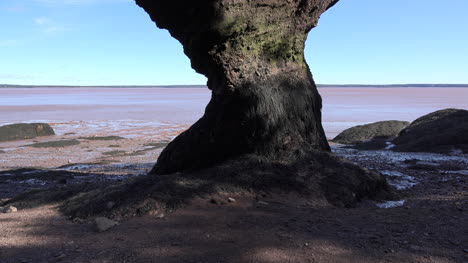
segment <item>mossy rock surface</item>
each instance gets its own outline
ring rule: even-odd
[[[30,145],[26,145],[28,146],[38,148],[45,148],[60,147],[64,147],[76,145],[80,144],[81,143],[77,140],[73,139],[74,140],[68,140],[52,141],[36,143]]]
[[[18,140],[29,139],[41,136],[46,136],[55,135],[54,131],[49,124],[45,123],[20,123],[18,124],[13,124],[2,126],[0,128],[0,142],[5,141],[11,141]]]
[[[120,156],[125,154],[128,152],[121,150],[113,150],[115,151],[111,151],[103,152],[102,155],[113,156]]]
[[[406,128],[400,132],[399,136],[392,141],[396,146],[391,150],[403,152],[425,152],[448,153],[455,151],[460,151],[464,153],[468,153],[468,111],[461,109],[444,109],[423,116],[417,119]]]
[[[342,132],[331,141],[343,144],[353,144],[375,139],[382,139],[396,137],[399,133],[402,130],[410,124],[409,122],[405,121],[389,120],[391,121],[383,121],[362,125],[357,126],[347,129]]]

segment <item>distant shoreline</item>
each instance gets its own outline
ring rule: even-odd
[[[4,84],[0,84],[0,89],[3,88],[207,88],[207,85],[95,85],[97,86],[91,85],[80,86],[74,85],[26,85]],[[317,88],[468,88],[468,84],[335,84],[317,84]]]

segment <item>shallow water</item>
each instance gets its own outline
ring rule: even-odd
[[[187,126],[193,123],[203,115],[204,109],[210,98],[210,91],[205,88],[81,88],[6,88],[0,89],[0,125],[21,122],[28,122],[39,121],[54,123],[54,128],[61,134],[72,132],[80,133],[82,129],[97,131],[103,130],[112,131],[132,130],[139,127],[150,128],[168,128],[173,124]],[[323,125],[328,138],[332,138],[346,128],[367,123],[384,120],[402,120],[411,121],[425,114],[444,108],[461,108],[468,109],[468,88],[376,88],[328,87],[319,89],[323,99]]]

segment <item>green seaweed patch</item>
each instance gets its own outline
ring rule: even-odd
[[[120,150],[115,150],[113,151],[103,152],[102,155],[111,156],[120,156],[126,154],[126,151]]]
[[[114,148],[119,148],[122,146],[120,145],[110,145],[107,147]]]
[[[96,141],[100,140],[103,141],[117,140],[126,139],[126,138],[119,136],[93,136],[91,137],[79,137],[79,139],[89,140]]]
[[[73,140],[68,140],[52,141],[36,143],[28,145],[26,145],[26,146],[38,148],[45,148],[62,147],[71,146],[80,144],[80,141],[79,141],[75,139],[71,139]]]

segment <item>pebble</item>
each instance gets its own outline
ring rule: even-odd
[[[64,254],[58,254],[54,256],[54,259],[57,261],[61,261],[67,256]]]
[[[422,250],[422,247],[417,245],[410,245],[410,247],[409,245],[410,249],[420,251],[418,250]]]
[[[99,217],[95,219],[95,226],[97,231],[99,232],[103,232],[108,230],[114,227],[119,224],[119,223],[113,220],[109,219],[105,217]]]
[[[232,203],[237,201],[236,200],[236,199],[230,197],[229,199],[228,197],[228,202]]]
[[[16,213],[18,211],[16,207],[12,206],[9,206],[3,209],[3,213]]]
[[[110,201],[106,203],[106,208],[108,209],[112,209],[115,205],[115,203],[111,201]]]

